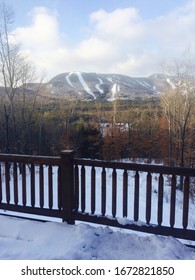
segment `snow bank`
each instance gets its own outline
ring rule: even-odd
[[[149,260],[154,259],[159,260],[182,259],[195,259],[195,251],[187,247],[172,237],[163,237],[152,235],[144,236],[140,236],[119,231],[114,231],[107,227],[94,227],[85,224],[69,225],[65,223],[51,222],[43,222],[31,221],[12,217],[0,216],[0,259],[7,260],[12,259],[35,260],[39,259],[50,260],[65,260],[126,260],[130,259],[139,260]]]

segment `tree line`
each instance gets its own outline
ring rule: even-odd
[[[1,102],[0,111],[1,118],[0,121],[1,130],[0,137],[0,152],[45,155],[58,155],[62,149],[74,149],[77,157],[112,160],[124,158],[137,158],[154,159],[170,165],[183,166],[189,166],[193,164],[195,158],[194,145],[195,130],[194,113],[194,107],[190,113],[190,118],[185,122],[182,117],[182,125],[177,120],[170,128],[170,122],[166,119],[171,116],[164,113],[164,98],[142,100],[136,101],[123,101],[117,100],[111,103],[84,102],[50,101],[35,102],[32,109],[32,103],[33,97],[29,96],[26,100],[25,114],[23,115],[20,103],[14,105],[15,129],[13,126],[10,109],[6,111],[9,108],[8,101]],[[179,115],[181,118],[181,111]]]

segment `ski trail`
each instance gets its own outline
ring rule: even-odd
[[[70,76],[74,73],[72,72],[71,72],[65,77],[67,82],[71,87],[75,88],[75,87],[70,80]]]
[[[138,80],[134,80],[141,85],[143,87],[148,89],[148,86],[142,82]]]
[[[100,78],[96,78],[99,80],[99,83],[95,85],[95,87],[102,95],[104,92],[100,87],[101,84],[102,86],[103,82]]]
[[[175,86],[173,82],[171,82],[171,81],[168,77],[166,80],[169,85],[170,85],[172,89],[175,89]]]
[[[108,101],[114,101],[117,93],[118,92],[120,91],[120,86],[116,83],[115,82],[111,90],[112,94],[110,98],[109,97]]]
[[[65,77],[68,84],[75,89],[78,94],[81,95],[81,91],[80,93],[72,83],[70,79],[71,75],[75,73],[71,72]]]
[[[112,83],[113,83],[113,81],[111,77],[107,77],[107,80]]]
[[[143,82],[146,86],[151,88],[152,86],[148,83],[144,81],[145,82]]]
[[[93,97],[95,101],[96,97],[90,89],[84,80],[82,75],[81,72],[74,72],[77,74],[78,78],[84,89],[89,95],[93,96]]]

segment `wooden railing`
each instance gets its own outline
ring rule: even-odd
[[[54,217],[62,217],[62,200],[61,202],[62,195],[60,179],[61,179],[60,172],[61,159],[57,157],[46,157],[15,155],[0,154],[0,208],[9,211],[21,212],[30,214]],[[55,167],[55,173],[56,181],[54,185],[54,175],[53,173]],[[54,195],[55,193],[58,197],[54,199]],[[55,205],[53,204],[55,199]]]
[[[191,168],[176,168],[163,166],[100,161],[95,160],[75,159],[73,151],[63,151],[60,157],[49,157],[29,156],[0,154],[0,209],[7,211],[21,212],[35,215],[39,215],[59,218],[72,224],[77,220],[113,226],[150,233],[168,235],[184,239],[195,240],[195,225],[189,223],[189,217],[195,214],[195,209],[189,203],[190,199],[193,199],[190,194],[190,188],[193,188],[195,183],[195,170]],[[177,183],[182,180],[183,184],[183,191],[177,191]],[[178,205],[177,200],[182,200]],[[164,215],[169,212],[168,217]]]
[[[193,210],[189,208],[190,193],[190,183],[193,184],[193,179],[195,176],[195,170],[188,168],[175,168],[162,166],[101,161],[74,159],[75,173],[75,219],[85,221],[92,222],[121,227],[134,230],[165,235],[171,235],[180,238],[195,240],[195,225],[189,225],[189,216],[195,214],[195,206]],[[183,191],[178,192],[182,200],[179,209],[176,202],[177,198],[176,194],[177,183],[183,178]],[[153,207],[152,196],[156,196],[157,206]],[[170,194],[169,198],[163,196],[166,187],[167,195]],[[144,206],[139,204],[143,201],[140,195],[144,196]],[[156,181],[156,185],[155,190],[153,187],[154,176]],[[169,218],[163,216],[165,212],[169,212]],[[174,223],[178,221],[178,216],[180,216],[179,226]],[[99,201],[96,196],[99,190]],[[86,205],[86,201],[90,201],[90,205]],[[166,180],[171,182],[169,184],[165,183]],[[146,178],[143,180],[144,173]],[[120,207],[117,207],[117,201]],[[98,180],[99,184],[95,185]],[[85,181],[88,177],[88,182]],[[168,210],[163,208],[168,207]],[[164,202],[168,199],[167,203]],[[108,203],[112,206],[107,205]]]

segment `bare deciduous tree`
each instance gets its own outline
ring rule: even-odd
[[[8,6],[5,2],[1,2],[0,5],[0,84],[4,87],[5,97],[6,101],[4,105],[5,127],[7,143],[9,143],[9,131],[12,131],[12,137],[14,137],[16,142],[20,143],[20,147],[22,142],[24,146],[24,140],[22,136],[26,135],[26,129],[29,129],[29,119],[32,115],[34,109],[36,98],[38,91],[39,86],[31,99],[31,106],[29,106],[29,99],[27,102],[27,95],[29,98],[29,92],[28,88],[30,84],[35,80],[35,68],[33,64],[29,61],[27,56],[22,52],[21,47],[13,33],[14,13],[12,7]],[[22,127],[20,127],[20,132],[16,125],[16,114],[20,116]],[[5,149],[9,152],[9,146]]]
[[[178,62],[176,60],[172,66],[168,68],[170,77],[166,80],[168,85],[164,93],[161,98],[161,105],[165,116],[167,120],[169,137],[169,165],[175,163],[180,166],[184,166],[185,162],[184,155],[185,155],[187,130],[192,113],[192,109],[195,103],[195,91],[193,83],[194,79],[193,74],[193,68],[189,59],[186,58]],[[169,80],[172,79],[172,82]]]

